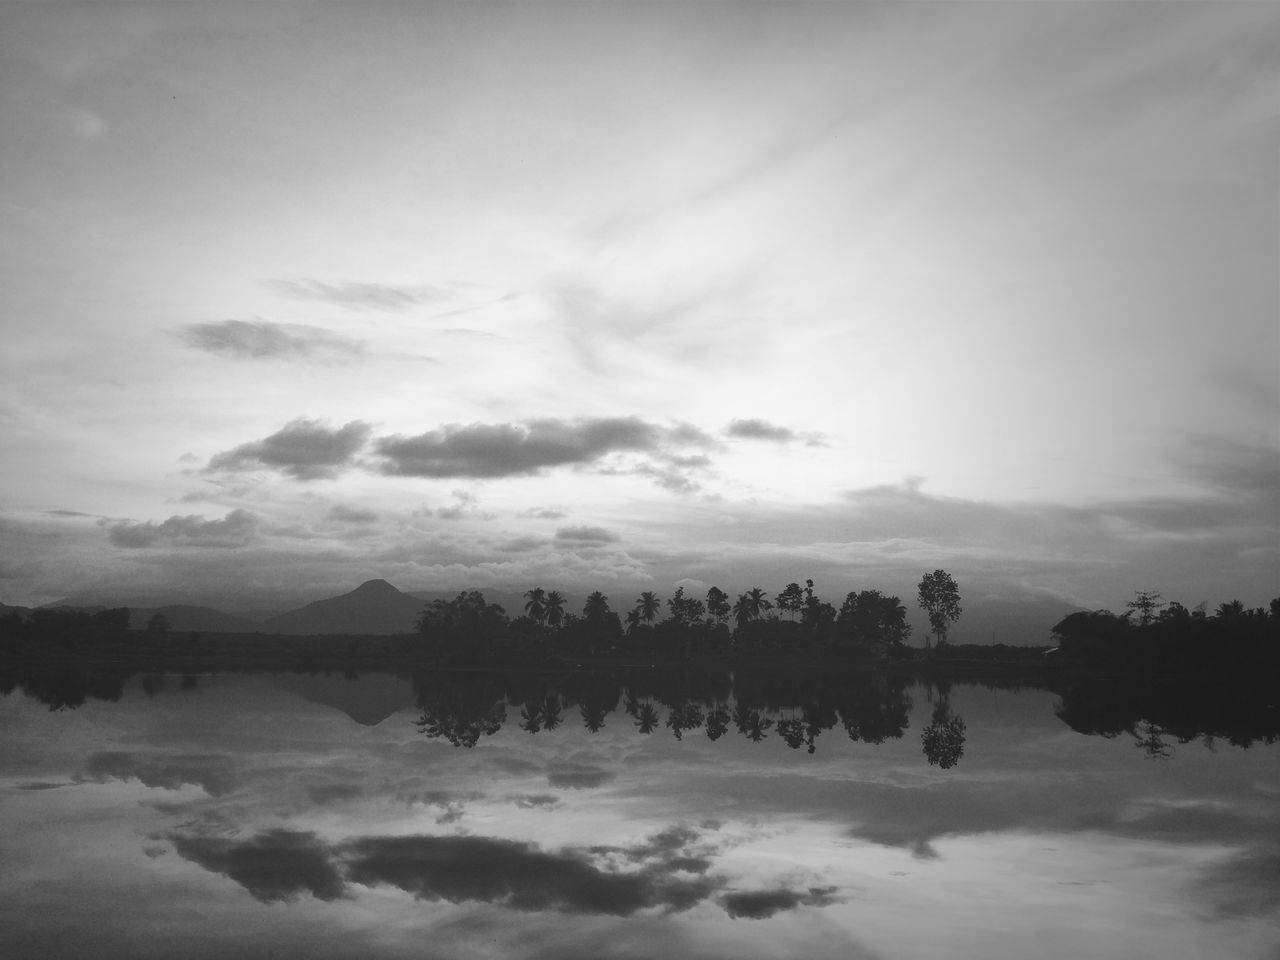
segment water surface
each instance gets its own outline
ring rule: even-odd
[[[0,699],[0,955],[7,957],[851,957],[1276,958],[1280,949],[1280,749],[1246,732],[1180,740],[1148,716],[1116,720],[1104,697],[957,685],[943,690],[889,680],[737,678],[642,674],[622,678],[317,676],[280,674],[133,678],[83,698],[36,687]]]

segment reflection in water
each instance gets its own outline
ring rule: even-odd
[[[9,675],[4,689],[35,695],[0,698],[0,828],[7,870],[0,874],[0,956],[80,956],[87,941],[108,958],[259,956],[329,958],[485,957],[794,956],[833,958],[1048,956],[1271,957],[1280,945],[1280,845],[1280,773],[1273,750],[1176,750],[1187,730],[1254,743],[1273,737],[1246,694],[1189,696],[1191,714],[1170,713],[1167,691],[1133,695],[1150,718],[1125,714],[1118,690],[1084,683],[1054,693],[910,681],[881,674],[622,670],[555,675],[484,672],[342,679],[336,676],[200,677],[198,696],[172,678],[83,676],[84,685]]]
[[[472,747],[502,729],[509,703],[518,706],[518,728],[530,734],[557,728],[563,711],[576,709],[584,729],[599,734],[621,706],[638,735],[649,735],[665,727],[677,741],[698,731],[714,742],[732,729],[756,744],[776,733],[788,747],[816,753],[818,737],[840,724],[850,739],[874,744],[903,736],[911,708],[908,680],[864,673],[780,676],[776,673],[741,671],[737,673],[639,670],[530,677],[485,673],[423,672],[412,676],[420,716],[417,722],[420,733],[462,747]],[[943,768],[955,765],[962,752],[964,721],[949,714],[939,722],[949,738],[938,756],[947,758]]]
[[[909,679],[862,671],[840,673],[742,668],[729,670],[628,669],[560,674],[424,671],[411,674],[422,734],[468,748],[501,730],[510,709],[518,716],[518,727],[531,734],[559,729],[568,709],[590,733],[604,730],[621,705],[636,732],[647,735],[665,727],[676,740],[699,730],[713,742],[732,730],[759,744],[775,733],[789,747],[815,754],[820,736],[840,725],[852,741],[875,744],[902,737],[912,708]],[[1280,710],[1265,677],[1246,677],[1154,680],[1079,678],[1053,681],[1059,719],[1076,732],[1110,738],[1127,733],[1149,758],[1167,757],[1174,741],[1185,744],[1201,738],[1210,747],[1221,740],[1238,747],[1280,741]],[[88,700],[120,701],[131,673],[108,665],[66,662],[25,666],[9,664],[0,667],[0,693],[18,689],[56,711],[82,707]],[[954,766],[964,755],[966,722],[950,708],[948,682],[935,680],[921,684],[934,713],[920,737],[927,760],[944,770]],[[156,697],[168,687],[168,677],[149,673],[139,679],[145,696]],[[196,689],[200,678],[188,674],[179,680],[182,690]],[[371,723],[386,716],[386,709],[364,706]],[[1006,687],[1001,682],[985,682],[992,689]]]

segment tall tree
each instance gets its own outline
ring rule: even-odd
[[[653,591],[644,591],[636,601],[640,617],[646,624],[652,624],[661,608],[661,602]]]
[[[636,607],[627,612],[625,619],[625,632],[628,636],[632,635],[633,631],[640,625],[641,621],[640,609]]]
[[[583,610],[584,619],[593,624],[599,624],[610,612],[607,597],[597,590],[591,593],[587,598]]]
[[[800,610],[804,600],[804,594],[798,582],[791,582],[775,597],[778,611],[790,613],[793,619],[796,613]]]
[[[541,625],[545,620],[547,615],[546,606],[546,592],[540,587],[527,591],[524,595],[527,600],[525,610],[530,619]]]
[[[731,615],[731,607],[728,595],[717,587],[714,586],[708,589],[706,601],[708,613],[718,621],[722,622]]]
[[[547,594],[544,605],[547,624],[557,630],[563,621],[566,598],[560,591],[552,590]]]
[[[747,623],[752,619],[751,602],[749,595],[744,593],[739,595],[737,601],[733,604],[732,611],[732,615],[739,629],[745,629]]]
[[[1127,602],[1125,607],[1138,614],[1138,626],[1143,627],[1148,625],[1155,619],[1158,612],[1167,605],[1162,602],[1162,595],[1153,591],[1138,591],[1135,595],[1135,599]]]
[[[918,588],[918,603],[928,616],[933,634],[940,645],[946,642],[949,625],[960,617],[962,611],[958,588],[953,578],[945,570],[939,569],[923,576]]]
[[[757,619],[765,612],[772,609],[773,605],[767,598],[761,587],[753,587],[747,594],[749,602],[752,619]]]

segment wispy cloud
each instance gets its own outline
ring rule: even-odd
[[[555,508],[531,508],[519,512],[517,515],[522,518],[541,519],[560,519],[568,516],[565,511]]]
[[[225,755],[157,754],[142,754],[124,751],[108,751],[93,754],[88,759],[84,773],[78,776],[79,781],[91,780],[101,782],[111,779],[126,781],[135,778],[148,787],[176,790],[187,784],[199,785],[211,796],[218,797],[231,792],[237,785],[231,760]]]
[[[184,338],[189,345],[214,354],[239,359],[268,359],[293,358],[333,361],[362,356],[367,352],[367,344],[363,341],[338,335],[319,327],[297,324],[283,324],[266,321],[226,320],[188,325],[184,329]]]
[[[446,293],[432,288],[363,282],[330,283],[307,279],[295,280],[272,279],[263,281],[264,285],[278,294],[294,299],[326,302],[352,309],[377,309],[385,311],[398,311],[407,309],[419,303],[441,299]]]
[[[555,538],[558,543],[584,546],[599,545],[617,542],[620,538],[618,534],[600,527],[584,526],[563,527],[556,531]]]
[[[331,479],[352,462],[369,437],[371,427],[360,421],[352,421],[340,428],[331,428],[316,420],[298,419],[291,422],[279,431],[261,440],[244,444],[214,456],[206,468],[206,472],[227,471],[232,472],[263,467],[273,468],[300,480]]]
[[[329,520],[340,523],[359,524],[375,523],[379,516],[370,510],[338,504],[331,508],[327,516]]]

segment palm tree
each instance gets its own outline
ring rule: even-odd
[[[546,601],[547,597],[543,588],[538,587],[527,591],[524,595],[527,599],[525,610],[529,617],[536,623],[541,625],[547,617]]]
[[[767,600],[764,591],[758,587],[753,587],[747,595],[749,600],[751,615],[753,619],[759,618],[763,612],[772,609],[773,604]]]
[[[732,615],[736,622],[739,629],[745,629],[746,624],[752,619],[750,599],[747,594],[740,594],[732,609]]]
[[[636,627],[640,625],[641,621],[640,608],[634,608],[626,613],[625,627],[625,631],[628,636],[632,634]]]
[[[543,711],[542,704],[535,700],[531,700],[525,704],[521,711],[521,720],[519,727],[531,734],[536,734],[541,729],[545,719]]]
[[[660,719],[652,703],[645,701],[634,715],[636,720],[635,725],[641,734],[650,734],[656,727]]]
[[[556,729],[562,722],[561,714],[562,708],[559,695],[553,693],[546,696],[542,707],[543,727],[549,731]]]
[[[651,624],[660,610],[661,606],[659,598],[651,591],[644,591],[636,601],[640,614],[642,620],[647,624]]]
[[[566,597],[558,591],[552,590],[547,595],[544,602],[546,621],[553,629],[558,629],[563,620]]]

